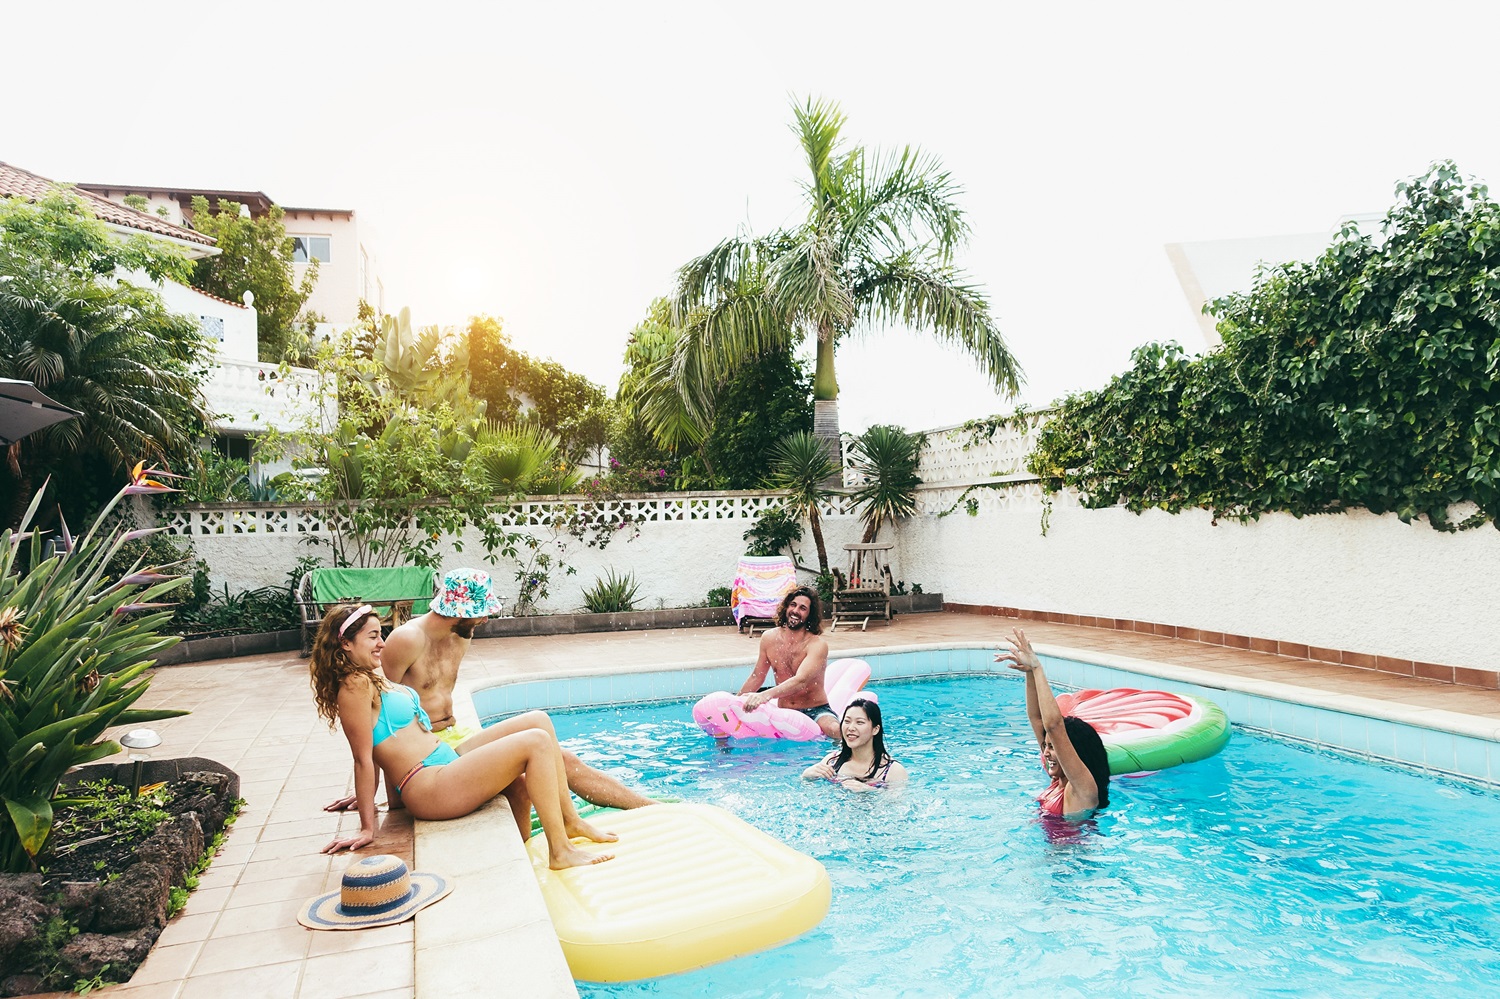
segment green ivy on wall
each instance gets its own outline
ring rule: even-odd
[[[1483,186],[1462,177],[1454,163],[1443,162],[1396,188],[1397,201],[1383,221],[1383,241],[1347,225],[1321,257],[1311,262],[1282,264],[1261,272],[1251,291],[1211,303],[1223,346],[1205,356],[1190,359],[1177,344],[1150,343],[1134,351],[1131,368],[1101,389],[1066,397],[1043,430],[1027,466],[1052,490],[1074,487],[1088,506],[1177,511],[1197,507],[1246,521],[1272,510],[1300,515],[1357,508],[1396,513],[1404,522],[1424,515],[1435,529],[1456,530],[1495,522],[1500,496],[1500,209]],[[1456,524],[1449,509],[1466,502],[1478,509]]]

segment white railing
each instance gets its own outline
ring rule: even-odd
[[[210,368],[203,388],[209,410],[217,415],[216,425],[224,430],[252,431],[273,428],[286,430],[306,426],[317,411],[319,392],[318,374],[308,369],[294,368],[284,371],[276,364],[224,359],[220,359]]]
[[[988,436],[965,429],[962,424],[925,431],[917,475],[927,487],[992,483],[997,477],[1027,482],[1034,478],[1026,469],[1026,461],[1035,446],[1038,432],[1051,411],[1036,411],[1023,418],[1020,425],[997,428]],[[846,487],[854,488],[864,483],[865,477],[857,470],[850,446],[850,438],[846,436],[843,451],[843,480]]]
[[[692,492],[688,493],[638,494],[599,498],[579,496],[531,497],[516,502],[495,513],[496,524],[508,528],[544,527],[588,504],[589,512],[610,520],[617,518],[641,523],[696,521],[755,521],[761,514],[782,504],[782,492]],[[169,535],[190,536],[249,534],[323,535],[336,532],[343,526],[338,516],[325,507],[312,505],[259,504],[203,504],[163,509],[159,521]],[[853,504],[847,497],[837,496],[819,505],[824,518],[854,517]]]
[[[928,431],[918,467],[918,475],[927,486],[968,485],[1007,476],[1027,481],[1033,477],[1026,470],[1026,460],[1034,449],[1039,431],[1049,414],[1045,412],[1027,414],[1020,426],[999,427],[987,438],[957,426]]]

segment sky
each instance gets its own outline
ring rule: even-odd
[[[842,428],[885,422],[926,430],[1099,386],[1125,367],[1134,346],[1166,338],[1200,350],[1204,341],[1163,248],[1173,242],[1327,231],[1341,215],[1384,211],[1396,183],[1444,157],[1485,181],[1500,181],[1500,133],[1492,126],[1493,63],[1473,41],[1500,30],[1500,4],[1367,2],[1139,3],[672,3],[470,4],[146,3],[25,5],[8,12],[0,159],[58,180],[266,191],[279,204],[352,208],[374,241],[390,310],[409,304],[417,324],[458,324],[476,312],[500,316],[516,345],[615,388],[626,338],[655,297],[670,293],[678,266],[740,230],[759,234],[800,221],[803,163],[791,126],[791,100],[819,96],[842,105],[847,141],[889,150],[910,144],[938,157],[959,184],[972,235],[957,262],[988,296],[993,316],[1027,376],[1020,399],[998,397],[965,355],[920,331],[884,330],[839,347]]]

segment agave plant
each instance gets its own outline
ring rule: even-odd
[[[922,481],[917,474],[923,435],[908,433],[901,428],[888,425],[873,425],[853,441],[851,452],[854,471],[865,481],[851,493],[865,525],[863,543],[874,543],[883,522],[911,516],[916,510],[916,491]]]
[[[597,578],[593,586],[583,591],[584,605],[590,613],[612,613],[627,612],[634,609],[639,587],[639,583],[631,572],[617,575],[613,568],[609,568],[605,577]]]
[[[7,813],[0,817],[0,871],[21,872],[33,868],[52,832],[53,806],[77,800],[58,797],[59,781],[69,769],[118,752],[119,745],[102,737],[106,729],[182,715],[181,710],[138,710],[131,707],[146,692],[155,655],[180,640],[157,632],[171,617],[170,604],[156,602],[184,579],[139,566],[120,581],[109,578],[105,567],[127,541],[155,531],[104,530],[105,520],[124,494],[167,490],[151,477],[163,474],[138,468],[129,487],[116,496],[77,543],[65,530],[50,552],[32,526],[43,492],[33,500],[18,528],[0,533],[0,757],[0,796]]]
[[[773,452],[771,483],[774,487],[787,490],[786,506],[793,515],[807,517],[819,559],[819,573],[826,574],[829,570],[827,552],[822,532],[818,504],[835,492],[825,484],[839,471],[823,442],[812,433],[803,431],[789,435],[778,442]]]

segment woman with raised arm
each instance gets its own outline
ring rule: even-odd
[[[804,771],[803,778],[811,780],[828,780],[851,790],[863,791],[900,786],[906,782],[908,775],[901,763],[895,761],[885,747],[881,711],[877,702],[857,696],[846,707],[840,721],[842,741],[839,749]]]
[[[416,691],[387,680],[379,668],[383,642],[379,617],[370,605],[332,607],[323,620],[314,642],[311,660],[311,682],[320,716],[340,723],[354,758],[356,802],[361,824],[357,835],[334,838],[322,852],[359,849],[373,842],[376,823],[377,768],[384,771],[387,784],[418,819],[441,820],[465,816],[499,794],[526,789],[538,813],[548,844],[550,865],[554,870],[611,860],[613,855],[589,853],[572,845],[574,836],[607,843],[618,837],[598,831],[579,817],[568,791],[561,752],[549,720],[542,716],[534,727],[507,735],[485,732],[468,739],[459,753],[433,733]]]
[[[1023,632],[1018,628],[1013,630],[1010,650],[996,654],[995,661],[1025,674],[1027,714],[1042,752],[1042,765],[1052,782],[1038,799],[1044,813],[1074,820],[1086,819],[1096,810],[1108,806],[1109,765],[1107,752],[1099,735],[1089,723],[1079,718],[1063,715],[1047,680],[1042,664]]]

